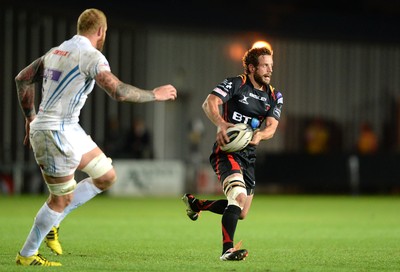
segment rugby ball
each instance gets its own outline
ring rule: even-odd
[[[220,149],[225,152],[234,152],[239,151],[243,149],[248,145],[251,140],[253,136],[253,132],[252,128],[248,125],[243,123],[238,123],[233,126],[228,128],[227,130],[227,134],[230,140],[229,143],[225,144],[224,146],[220,146]]]

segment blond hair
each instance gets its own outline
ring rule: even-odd
[[[77,33],[81,35],[88,34],[93,34],[101,27],[106,27],[107,25],[107,20],[105,14],[101,11],[97,9],[93,8],[89,9],[87,9],[81,13],[81,14],[78,19],[77,24]]]

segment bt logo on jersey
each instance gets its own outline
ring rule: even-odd
[[[232,119],[239,122],[247,124],[248,122],[251,118],[252,117],[249,117],[235,111],[232,116]]]

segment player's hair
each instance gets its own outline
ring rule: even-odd
[[[259,64],[258,57],[262,55],[272,55],[272,51],[269,48],[265,47],[255,47],[250,49],[244,54],[244,55],[242,59],[243,69],[244,67],[244,71],[247,75],[249,72],[249,65],[251,64],[256,67]]]
[[[87,9],[81,13],[81,14],[78,19],[77,24],[77,33],[80,34],[94,34],[99,28],[100,27],[104,26],[104,28],[107,24],[107,20],[105,14],[100,10],[93,8],[89,9]]]

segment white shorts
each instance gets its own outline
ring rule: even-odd
[[[81,161],[82,155],[94,149],[97,145],[85,131],[78,124],[65,131],[41,130],[30,129],[30,140],[36,161],[44,174],[54,177],[62,177],[70,175],[74,173]]]

